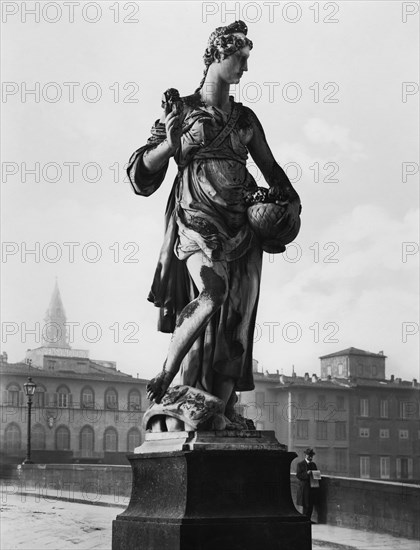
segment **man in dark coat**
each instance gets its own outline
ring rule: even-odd
[[[310,477],[311,479],[311,470],[317,470],[317,466],[313,461],[313,457],[315,453],[311,447],[304,450],[305,459],[297,464],[296,476],[299,481],[297,496],[297,505],[303,506],[303,514],[311,518],[314,503],[317,504],[318,489],[311,488]]]

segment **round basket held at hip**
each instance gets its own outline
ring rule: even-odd
[[[253,230],[261,242],[264,251],[270,253],[281,253],[285,251],[285,246],[294,240],[299,232],[301,223],[299,214],[301,209],[299,204],[293,203],[289,203],[285,205],[281,205],[274,203],[256,203],[248,208],[247,212],[249,221]]]

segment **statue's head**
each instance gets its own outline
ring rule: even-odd
[[[248,47],[250,51],[253,47],[253,42],[246,37],[248,30],[247,26],[244,22],[239,20],[227,26],[216,28],[211,34],[208,40],[208,44],[203,57],[205,65],[208,66],[214,62],[220,61],[240,50],[246,47]]]
[[[243,21],[237,21],[227,26],[217,28],[211,34],[203,58],[205,65],[204,76],[197,91],[201,88],[204,82],[208,71],[211,65],[218,64],[217,68],[221,78],[230,84],[235,84],[239,82],[243,72],[247,70],[247,61],[249,53],[253,46],[252,41],[247,38],[248,27]]]

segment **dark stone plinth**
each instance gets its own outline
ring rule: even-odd
[[[290,487],[290,464],[297,454],[281,450],[280,446],[250,443],[257,438],[248,438],[248,444],[240,446],[240,442],[247,438],[238,438],[238,449],[232,450],[232,438],[227,438],[225,449],[221,435],[208,432],[202,435],[206,445],[175,451],[154,452],[128,455],[133,473],[133,483],[131,499],[128,508],[113,521],[112,550],[311,550],[311,525],[307,518],[297,512],[292,501]],[[214,446],[207,443],[214,437]]]

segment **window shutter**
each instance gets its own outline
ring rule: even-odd
[[[413,460],[412,458],[408,458],[407,460],[408,472],[408,478],[411,479],[412,479],[413,475]]]
[[[57,407],[57,393],[49,393],[48,396],[49,406],[52,407]]]
[[[402,459],[398,458],[396,460],[396,474],[397,478],[401,478],[401,460]]]

